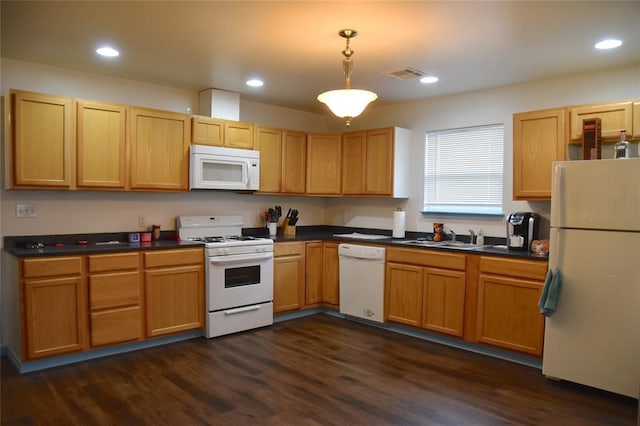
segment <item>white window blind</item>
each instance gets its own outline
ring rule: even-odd
[[[438,131],[427,133],[425,148],[424,198],[424,212],[470,214],[502,215],[504,124],[482,126]]]

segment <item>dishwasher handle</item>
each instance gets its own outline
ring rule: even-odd
[[[366,246],[354,244],[339,244],[338,249],[339,258],[344,259],[354,259],[362,261],[384,261],[386,251],[385,247]]]

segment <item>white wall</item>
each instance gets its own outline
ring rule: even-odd
[[[433,222],[444,222],[445,226],[460,234],[468,234],[468,228],[484,230],[486,235],[506,237],[506,229],[503,216],[492,220],[466,217],[440,216],[423,217],[421,213],[423,198],[422,189],[425,133],[434,130],[497,123],[504,123],[505,132],[504,161],[504,214],[519,211],[535,211],[542,215],[541,237],[548,237],[548,222],[550,202],[528,202],[512,200],[513,161],[512,138],[512,117],[514,113],[570,105],[640,97],[640,64],[594,73],[575,75],[487,90],[386,106],[372,107],[352,122],[352,130],[391,126],[397,126],[411,129],[411,160],[410,169],[412,186],[409,200],[371,200],[336,198],[327,200],[327,224],[369,227],[391,229],[393,212],[400,205],[406,212],[406,226],[408,231],[431,232]]]

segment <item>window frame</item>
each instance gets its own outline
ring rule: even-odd
[[[504,183],[505,163],[504,159],[505,143],[505,123],[493,123],[478,125],[429,131],[425,132],[423,177],[422,188],[423,197],[422,204],[422,215],[504,216],[505,199],[504,194]],[[462,185],[469,184],[475,183],[473,179],[468,177],[469,173],[478,173],[479,168],[474,166],[481,164],[487,165],[488,169],[479,174],[489,181],[481,189],[487,193],[481,198],[487,202],[474,202],[468,197],[460,203],[445,199],[429,204],[429,191],[433,192],[439,189],[428,186],[428,179],[442,177],[445,173],[431,172],[428,167],[433,167],[434,159],[429,157],[429,153],[435,151],[439,155],[443,152],[447,158],[443,163],[445,168],[454,165],[467,164],[466,172],[457,176],[463,178]],[[478,137],[464,137],[473,132],[486,132],[482,147],[469,150],[470,154],[484,151],[488,153],[480,160],[474,162],[471,157],[465,159],[460,163],[450,158],[457,153],[452,149],[441,149],[447,142],[458,141],[462,140],[465,144],[474,143]],[[445,176],[445,183],[433,183],[441,189],[447,185]],[[429,147],[432,143],[436,143],[436,147]],[[437,140],[433,141],[434,136]]]

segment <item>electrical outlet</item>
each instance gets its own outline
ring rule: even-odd
[[[146,226],[145,223],[145,218],[143,216],[139,216],[138,219],[138,227],[142,228]]]
[[[19,218],[33,218],[37,217],[37,211],[34,205],[28,204],[17,204],[16,207],[16,217]]]

